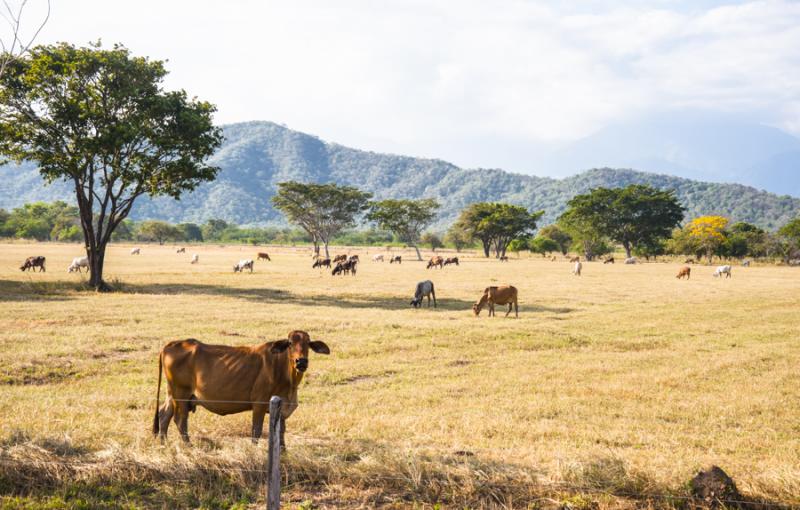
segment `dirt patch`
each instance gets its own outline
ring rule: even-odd
[[[79,376],[79,372],[71,360],[49,360],[47,361],[35,360],[28,363],[16,365],[10,367],[0,374],[0,384],[7,385],[36,385],[57,384],[69,378],[73,378]]]
[[[344,385],[360,383],[367,381],[395,375],[398,371],[391,370],[387,370],[379,374],[364,374],[356,375],[340,379],[332,383],[332,385]]]

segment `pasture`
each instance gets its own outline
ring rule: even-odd
[[[0,507],[246,507],[262,501],[266,443],[250,444],[250,413],[220,417],[199,408],[188,423],[193,446],[182,445],[174,426],[164,447],[151,438],[159,348],[168,341],[192,337],[210,343],[249,344],[284,338],[289,330],[302,329],[331,346],[331,356],[313,355],[300,392],[300,407],[287,422],[284,501],[288,508],[471,506],[606,508],[684,506],[688,479],[713,463],[725,469],[748,497],[800,505],[800,271],[782,266],[734,267],[732,279],[712,279],[713,267],[693,266],[690,280],[676,280],[679,264],[657,263],[636,265],[584,263],[581,277],[572,276],[573,264],[533,257],[500,262],[462,253],[460,266],[428,270],[406,250],[350,249],[361,256],[357,277],[332,277],[329,270],[312,270],[309,248],[195,246],[178,255],[173,246],[142,245],[141,255],[130,256],[131,245],[112,245],[106,258],[106,277],[119,291],[102,295],[78,289],[83,276],[65,273],[73,257],[82,255],[79,244],[0,244]],[[520,317],[473,316],[470,308],[486,286],[505,284],[519,288]],[[409,306],[417,281],[434,280],[439,308]],[[256,261],[254,273],[232,273],[239,258],[255,258],[258,251],[269,252],[272,262]],[[47,256],[47,273],[21,273],[19,265],[30,255]],[[403,253],[403,265],[371,262],[374,253]],[[189,264],[192,252],[200,254],[199,264]]]

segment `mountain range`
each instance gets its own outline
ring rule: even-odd
[[[442,206],[434,229],[442,230],[453,221],[464,206],[477,201],[503,201],[523,205],[532,210],[544,209],[543,224],[554,221],[563,211],[569,198],[598,186],[615,187],[642,182],[663,189],[673,189],[686,209],[687,219],[706,214],[721,214],[738,221],[748,221],[769,229],[775,229],[800,214],[800,199],[759,190],[745,185],[695,181],[687,178],[618,168],[596,168],[560,179],[511,173],[498,169],[464,169],[445,161],[378,153],[348,148],[271,122],[257,121],[223,126],[225,141],[210,162],[221,168],[218,178],[176,201],[168,198],[139,199],[131,215],[133,219],[160,219],[172,222],[202,222],[211,218],[219,218],[243,225],[284,225],[282,214],[272,208],[270,201],[279,182],[292,180],[348,184],[374,193],[376,198],[436,198]],[[66,181],[45,185],[33,164],[0,166],[0,208],[10,209],[37,200],[75,202]],[[794,169],[790,141],[779,142],[774,165]],[[601,137],[584,142],[613,153],[616,141]]]

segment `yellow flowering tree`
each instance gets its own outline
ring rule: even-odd
[[[714,253],[725,241],[727,236],[725,230],[729,220],[721,216],[702,216],[691,221],[686,227],[689,237],[696,242],[699,247],[704,250],[710,264]]]

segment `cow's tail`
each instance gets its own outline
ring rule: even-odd
[[[157,391],[156,396],[155,411],[152,430],[154,435],[158,435],[160,431],[159,414],[159,403],[160,391],[162,376],[162,366],[163,350],[159,352],[158,375]]]

